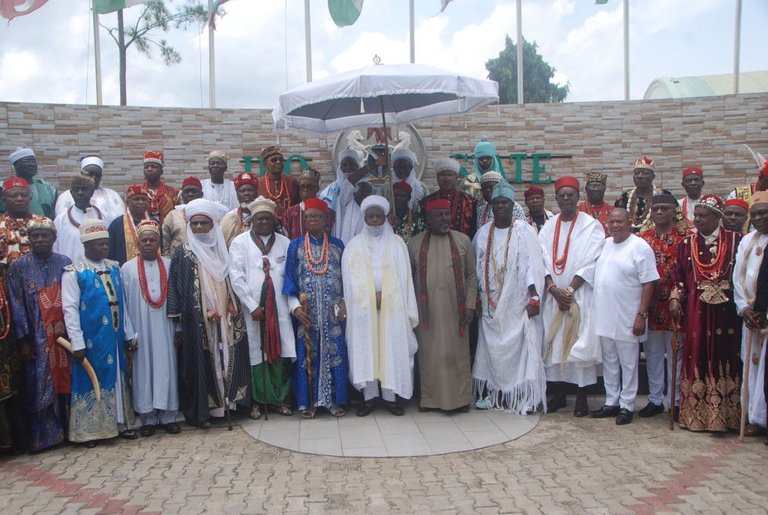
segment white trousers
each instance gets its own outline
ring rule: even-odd
[[[666,355],[666,376],[671,389],[672,369],[672,331],[649,331],[647,341],[643,343],[646,357],[647,372],[649,387],[649,402],[658,405],[664,405],[669,409],[669,389],[665,397],[663,396],[665,381],[665,353]],[[676,374],[677,382],[675,396],[675,405],[679,407],[680,397],[680,368],[682,360],[682,352],[678,352],[677,369]],[[682,346],[682,340],[677,343]]]
[[[381,396],[380,394],[379,385],[379,381],[370,381],[365,384],[363,391],[364,399],[366,402],[373,399],[377,397],[381,397],[384,401],[391,402],[395,402],[396,398],[393,390],[385,388],[381,388]]]
[[[606,393],[605,405],[614,406],[634,411],[634,403],[638,388],[638,376],[639,344],[634,342],[623,342],[601,336],[600,340],[602,348],[603,364],[603,376]]]
[[[756,333],[751,333],[744,323],[743,326],[743,332],[741,353],[741,357],[744,364],[744,372],[746,365],[746,342],[747,338],[752,337],[752,354],[759,356],[759,364],[751,363],[750,372],[748,383],[742,380],[742,390],[746,385],[749,389],[748,408],[748,420],[750,424],[766,427],[767,418],[766,413],[766,402],[764,392],[764,377],[766,362],[766,341],[765,337]]]

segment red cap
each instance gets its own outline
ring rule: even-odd
[[[527,199],[533,196],[544,196],[544,191],[541,187],[535,186],[530,186],[524,193],[524,198]]]
[[[328,209],[327,203],[321,199],[315,198],[311,198],[304,200],[305,211],[311,209],[317,209],[323,212],[323,213],[327,213]]]
[[[427,202],[424,210],[428,213],[434,210],[443,209],[451,209],[450,201],[446,199],[434,199]]]
[[[24,179],[20,177],[10,177],[3,182],[2,187],[3,190],[7,190],[13,188],[21,188],[29,190],[29,186],[28,182]]]
[[[686,168],[685,168],[682,173],[682,177],[684,178],[690,175],[694,174],[703,177],[703,170],[701,167],[697,166],[691,166]]]
[[[571,187],[579,191],[580,187],[579,181],[575,177],[571,176],[564,176],[557,179],[554,184],[555,192],[564,187]]]
[[[143,195],[148,196],[148,193],[143,184],[136,184],[129,186],[126,190],[125,198],[127,200],[131,198],[136,195]]]
[[[749,204],[745,201],[743,199],[737,198],[733,198],[725,201],[724,205],[725,207],[732,206],[737,206],[745,210],[745,211],[749,211]]]
[[[763,177],[768,177],[768,161],[767,159],[759,169],[760,176]]]
[[[396,190],[405,192],[410,194],[412,191],[412,187],[405,181],[398,181],[400,182],[395,182],[393,185],[393,189]]]
[[[254,174],[248,173],[240,173],[235,176],[234,181],[236,191],[237,189],[246,184],[251,184],[258,190],[258,182],[257,178]]]
[[[164,153],[161,151],[146,150],[144,154],[144,163],[154,163],[158,164],[162,166],[164,162]]]
[[[185,178],[182,183],[182,189],[188,186],[195,186],[201,189],[202,189],[202,184],[200,180],[198,178],[190,176],[190,177]]]

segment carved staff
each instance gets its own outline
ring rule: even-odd
[[[673,332],[671,344],[672,352],[671,382],[669,396],[670,396],[669,425],[670,430],[674,430],[674,424],[676,407],[675,409],[677,382],[677,363],[679,348],[679,327],[676,322],[673,327]]]
[[[83,358],[82,365],[90,379],[93,387],[97,402],[101,402],[102,397],[100,385],[94,370],[87,358]],[[75,354],[69,341],[62,337],[58,337],[56,341],[63,348],[71,354]]]
[[[224,345],[222,336],[221,325],[221,320],[219,320],[214,322],[216,327],[217,345],[219,353],[220,365],[222,376],[222,381],[224,397],[224,404],[225,414],[228,426],[228,430],[232,431],[233,429],[229,404],[230,404],[229,394],[227,382],[227,367],[225,363]]]
[[[314,400],[313,371],[311,357],[311,347],[310,330],[308,326],[303,325],[305,357],[304,364],[307,371],[309,408],[310,418],[313,418],[315,413]],[[308,295],[302,292],[299,297],[302,309],[308,317]]]
[[[752,347],[754,335],[752,330],[748,329],[747,334],[747,342],[744,366],[744,375],[742,385],[741,413],[740,416],[740,427],[739,440],[743,443],[745,434],[749,396],[749,380],[752,357]]]

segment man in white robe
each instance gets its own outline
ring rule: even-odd
[[[177,365],[175,344],[176,324],[167,314],[168,275],[170,268],[170,258],[159,256],[160,240],[160,226],[154,221],[147,220],[139,223],[136,229],[139,246],[139,255],[126,262],[120,269],[124,284],[125,312],[125,334],[134,340],[134,350],[132,366],[133,406],[135,412],[139,414],[142,426],[139,433],[144,437],[152,436],[160,425],[168,434],[179,434],[180,428],[176,421],[179,404],[177,381]]]
[[[72,178],[70,191],[75,203],[56,216],[54,223],[58,235],[54,245],[54,252],[68,257],[75,263],[84,256],[83,246],[80,240],[80,224],[87,219],[100,219],[108,225],[111,221],[98,207],[92,205],[91,201],[94,191],[94,180],[81,174]]]
[[[601,224],[589,215],[579,212],[578,207],[580,186],[578,180],[570,176],[563,176],[555,182],[556,200],[561,212],[547,221],[538,235],[542,248],[546,273],[542,305],[542,313],[545,335],[543,356],[549,390],[547,409],[553,412],[566,406],[566,383],[578,385],[574,416],[585,417],[589,412],[584,387],[597,382],[597,365],[601,359],[601,349],[598,340],[586,337],[590,314],[589,310],[593,289],[594,266],[604,243],[605,233]]]
[[[647,339],[647,326],[648,312],[659,276],[654,251],[646,241],[632,233],[629,211],[616,207],[609,215],[607,225],[612,236],[607,239],[595,266],[594,293],[590,310],[592,314],[592,332],[600,341],[602,352],[603,374],[606,393],[605,405],[589,414],[594,418],[616,417],[616,425],[629,424],[633,419],[635,399],[638,387],[639,344]]]
[[[751,364],[748,383],[742,383],[742,388],[748,387],[748,405],[747,416],[749,424],[745,431],[746,436],[757,436],[765,432],[766,424],[766,402],[764,390],[764,381],[766,362],[766,318],[754,309],[757,292],[757,278],[768,244],[768,192],[758,191],[751,196],[750,220],[754,229],[742,239],[739,245],[733,273],[734,299],[737,311],[743,320],[741,357],[745,368],[748,358]],[[751,356],[746,356],[749,339],[751,339]]]
[[[532,411],[545,401],[546,381],[541,355],[543,331],[539,314],[540,303],[539,292],[543,286],[544,270],[541,250],[535,230],[525,222],[514,219],[514,189],[503,179],[495,187],[490,198],[495,220],[482,226],[474,238],[473,245],[476,256],[481,308],[478,342],[472,374],[474,396],[477,400],[476,407],[483,409],[504,409],[521,415]]]
[[[224,176],[227,170],[227,156],[224,152],[216,151],[212,151],[208,157],[208,169],[210,178],[202,181],[203,198],[215,202],[222,204],[229,211],[238,208],[240,204],[237,197],[235,185],[233,181],[225,178]]]
[[[346,333],[350,367],[350,379],[355,388],[363,392],[365,402],[357,411],[357,416],[367,416],[375,409],[374,398],[381,397],[387,409],[397,417],[405,413],[396,396],[409,400],[413,393],[413,376],[414,356],[418,347],[414,329],[418,324],[418,312],[408,251],[404,241],[394,233],[386,218],[390,205],[384,197],[372,195],[364,199],[360,207],[365,223],[363,231],[348,243],[342,257],[343,288],[346,296],[347,316]]]
[[[275,202],[260,196],[248,206],[251,216],[251,229],[233,239],[229,250],[231,258],[230,279],[234,290],[240,301],[248,337],[254,405],[251,409],[250,417],[256,419],[261,416],[258,404],[269,405],[280,414],[288,415],[292,413],[288,405],[290,394],[290,365],[296,359],[295,337],[290,314],[301,306],[297,297],[282,295],[287,252],[290,242],[288,238],[275,232]],[[277,328],[277,334],[269,328]],[[262,349],[262,340],[266,345]]]
[[[364,224],[358,201],[361,180],[370,172],[366,165],[361,167],[361,160],[359,152],[352,148],[346,148],[339,155],[340,162],[336,175],[336,181],[323,190],[318,197],[326,201],[337,216],[332,231],[332,236],[341,239],[345,245],[356,235],[362,231]],[[366,182],[367,188],[370,195],[370,185]]]
[[[104,168],[104,163],[102,159],[96,156],[86,156],[81,159],[80,167],[82,175],[90,177],[94,180],[94,192],[91,201],[92,205],[100,209],[104,215],[104,219],[108,226],[115,219],[123,215],[125,212],[126,207],[119,193],[112,189],[106,188],[101,185]],[[56,216],[64,213],[67,209],[75,204],[71,191],[67,190],[56,198],[55,212]]]

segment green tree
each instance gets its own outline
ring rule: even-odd
[[[163,38],[158,39],[153,37],[151,33],[158,30],[166,34],[171,28],[186,29],[193,25],[204,25],[208,19],[208,10],[197,0],[188,0],[171,11],[164,0],[147,0],[142,6],[143,11],[134,24],[126,28],[124,24],[122,9],[117,11],[117,27],[109,27],[102,25],[117,45],[119,50],[120,105],[127,106],[127,49],[134,44],[140,53],[151,58],[153,46],[159,51],[164,64],[168,66],[181,62],[181,55]]]
[[[524,102],[529,103],[559,103],[564,101],[569,91],[570,85],[559,86],[551,81],[555,73],[555,68],[549,65],[538,52],[537,44],[527,42],[523,37],[523,71],[524,79],[523,84]],[[498,57],[487,61],[485,65],[488,72],[488,78],[499,83],[499,102],[503,104],[510,103],[517,103],[517,47],[507,34],[505,42],[505,48],[500,52]]]

